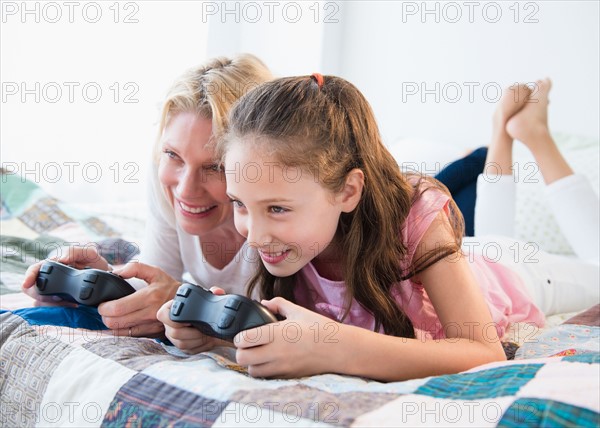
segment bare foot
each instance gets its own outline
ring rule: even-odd
[[[497,106],[493,116],[492,125],[492,136],[486,159],[486,165],[493,164],[499,174],[506,175],[512,174],[512,149],[513,139],[508,133],[506,127],[509,120],[521,111],[524,107],[531,94],[531,90],[526,84],[514,84],[505,90]]]
[[[497,106],[493,117],[494,125],[499,125],[503,128],[505,128],[507,121],[523,108],[530,97],[532,92],[530,88],[525,84],[515,84],[507,88],[506,88]]]
[[[550,184],[562,178],[573,174],[573,170],[561,154],[551,136],[548,125],[548,107],[549,101],[548,97],[552,84],[549,78],[536,81],[536,87],[525,106],[507,122],[506,131],[511,137],[520,140],[531,151],[546,183]]]
[[[529,146],[543,137],[549,135],[548,120],[548,106],[549,102],[548,95],[552,85],[551,80],[547,78],[545,79],[536,81],[535,87],[529,98],[522,109],[512,116],[506,124],[506,130],[511,137],[520,141]]]

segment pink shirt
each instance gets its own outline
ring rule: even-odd
[[[503,337],[509,323],[523,321],[532,322],[540,326],[544,325],[544,315],[533,303],[520,277],[507,267],[476,255],[470,255],[467,259],[487,303],[499,337]],[[299,283],[295,290],[295,297],[298,304],[330,318],[340,321],[344,313],[343,303],[346,289],[343,281],[332,281],[320,276],[310,262],[298,274]],[[420,284],[408,279],[394,285],[391,292],[399,306],[412,321],[417,339],[441,339],[445,337],[443,327],[425,290]],[[399,264],[403,268],[411,265],[417,246],[439,211],[447,212],[450,198],[438,189],[429,189],[422,194],[412,207],[401,231],[402,238],[407,246],[408,252],[406,259]],[[372,331],[375,325],[374,317],[353,299],[349,314],[343,322],[347,324],[363,327]],[[456,295],[456,304],[461,304],[461,297]]]

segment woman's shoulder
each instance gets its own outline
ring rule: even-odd
[[[164,189],[161,184],[158,177],[158,165],[152,161],[148,170],[147,179],[146,198],[148,206],[148,210],[149,216],[153,217],[158,224],[162,224],[163,227],[172,228],[174,229],[176,225],[175,217],[173,207],[169,201]]]

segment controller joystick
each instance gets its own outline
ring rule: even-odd
[[[270,323],[277,322],[278,318],[264,306],[258,302],[241,295],[234,294],[224,295],[216,295],[202,287],[184,282],[178,289],[171,308],[170,317],[172,321],[191,324],[206,335],[230,341],[241,331],[261,326]]]
[[[88,268],[80,270],[55,261],[47,260],[42,264],[36,280],[36,287],[39,295],[57,295],[64,300],[88,306],[97,306],[101,303],[122,298],[135,292],[134,288],[125,280],[116,274],[98,269]]]

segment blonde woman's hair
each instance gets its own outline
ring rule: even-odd
[[[175,81],[168,92],[162,108],[157,140],[154,151],[154,159],[157,164],[160,153],[160,139],[165,128],[174,116],[180,113],[194,113],[203,118],[212,120],[213,138],[218,139],[226,132],[228,125],[228,113],[232,105],[243,95],[260,84],[272,79],[272,74],[265,64],[255,56],[250,54],[240,54],[231,58],[223,57],[214,58],[199,66],[188,70]]]

